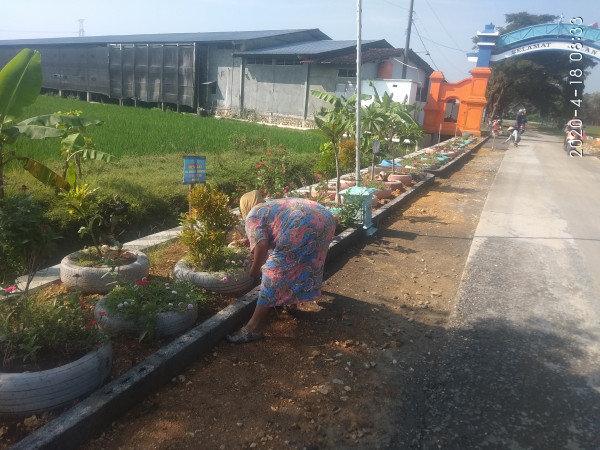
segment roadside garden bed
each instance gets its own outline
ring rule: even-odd
[[[139,374],[135,374],[129,369],[149,357],[154,358],[148,367],[154,366],[156,362],[156,355],[160,349],[162,354],[171,352],[165,347],[174,347],[166,341],[143,345],[137,342],[136,338],[126,338],[115,345],[114,355],[113,380],[117,377],[121,380],[139,378]],[[30,434],[44,424],[51,421],[68,407],[52,413],[45,413],[39,416],[33,416],[25,419],[0,422],[0,438],[4,437],[13,443]],[[375,224],[387,217],[394,207],[401,202],[415,195],[419,189],[431,183],[434,179],[434,175],[427,175],[424,179],[403,192],[397,191],[390,198],[378,200],[373,213],[373,220]],[[184,248],[175,241],[160,249],[161,255],[158,259],[159,263],[153,260],[150,276],[169,276],[175,262],[183,254]],[[224,296],[217,296],[209,303],[208,307],[198,319],[198,323],[206,319],[216,312],[222,313],[224,308],[230,310],[229,317],[224,320],[229,324],[233,319],[230,314],[236,314],[235,309],[227,308],[227,305],[234,306],[242,301],[243,306],[237,308],[238,312],[248,310],[252,303],[248,298],[237,299]],[[339,252],[353,243],[364,234],[360,228],[350,228],[343,231],[335,237],[328,257],[335,258]],[[87,412],[94,401],[90,399],[81,405],[84,410],[70,408],[68,416],[73,420],[83,414],[94,414]],[[191,342],[184,351],[190,358],[190,353],[198,354],[197,343]],[[151,386],[146,386],[141,393],[138,389],[133,396],[139,398]],[[183,364],[180,356],[174,366]],[[61,285],[53,285],[51,289],[59,289]],[[166,382],[170,378],[164,379],[164,373],[160,383]],[[128,401],[132,401],[131,395],[127,395]],[[120,405],[119,411],[128,405]],[[181,341],[174,345],[181,347]],[[63,424],[59,426],[64,434]],[[83,433],[80,428],[75,433]],[[154,379],[152,385],[159,381]],[[115,386],[105,389],[113,390]],[[225,328],[232,325],[224,324]],[[198,339],[194,336],[191,340]]]

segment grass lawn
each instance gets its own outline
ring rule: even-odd
[[[268,160],[268,155],[285,150],[285,154],[272,164],[272,172],[278,172],[280,181],[315,182],[313,168],[319,157],[319,145],[327,140],[318,130],[301,130],[269,126],[261,124],[165,111],[88,102],[43,95],[32,105],[23,112],[22,118],[62,111],[82,110],[82,117],[101,120],[101,125],[87,128],[86,134],[93,139],[97,149],[115,156],[113,162],[85,161],[82,165],[81,181],[108,194],[115,194],[134,205],[136,213],[131,227],[140,236],[177,225],[180,214],[187,210],[187,194],[189,186],[183,184],[183,155],[200,155],[207,157],[207,180],[216,184],[228,194],[235,194],[239,186],[253,186],[267,181],[263,179],[266,175],[273,177],[277,174],[258,173],[256,167],[262,161]],[[53,190],[43,185],[22,169],[18,163],[14,162],[5,167],[6,195],[16,195],[25,191],[45,205],[53,224],[64,233],[78,228],[65,210],[60,208]],[[13,147],[18,155],[33,157],[62,175],[64,162],[58,140],[35,141],[23,139],[16,141]]]

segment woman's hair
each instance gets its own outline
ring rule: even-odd
[[[261,193],[257,190],[253,190],[243,195],[240,199],[240,204],[239,208],[242,218],[244,220],[255,205],[265,202],[264,198]]]

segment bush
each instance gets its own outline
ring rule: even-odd
[[[32,274],[41,267],[44,262],[52,255],[56,247],[56,242],[59,237],[48,224],[44,216],[43,208],[39,205],[28,195],[18,195],[4,198],[0,200],[0,284],[12,283],[18,277],[26,273]]]
[[[237,216],[231,212],[229,205],[229,197],[209,183],[201,185],[196,185],[189,193],[188,197],[191,211],[183,215],[181,220],[182,230],[180,234],[180,241],[189,248],[186,258],[192,267],[202,267],[206,270],[219,270],[216,266],[227,247],[228,234],[238,222]]]
[[[55,296],[43,296],[40,292],[32,296],[10,298],[0,303],[0,336],[4,336],[0,343],[0,355],[3,371],[9,371],[14,363],[21,369],[22,363],[34,364],[26,369],[41,370],[69,362],[98,347],[107,340],[93,316],[93,306],[80,300],[78,293],[62,294]]]
[[[328,142],[320,145],[320,157],[314,168],[316,173],[321,173],[325,178],[330,179],[336,177],[335,156],[331,142]],[[356,167],[356,141],[353,139],[347,139],[341,142],[339,150],[339,154],[340,174],[354,172]],[[370,165],[369,153],[361,152],[361,166],[364,167]]]

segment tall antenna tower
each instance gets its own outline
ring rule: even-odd
[[[78,19],[79,25],[79,34],[78,32],[79,37],[84,37],[85,35],[85,33],[83,23],[85,19]]]

